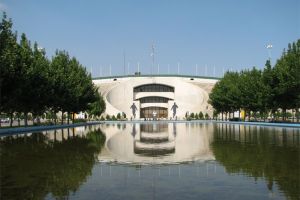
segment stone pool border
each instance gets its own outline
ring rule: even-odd
[[[300,123],[279,123],[257,122],[242,122],[226,121],[204,120],[194,120],[190,121],[186,120],[171,120],[149,121],[137,120],[133,120],[131,121],[95,121],[83,123],[70,124],[58,125],[44,126],[24,127],[8,128],[4,128],[0,129],[0,137],[3,136],[11,135],[19,133],[25,133],[42,131],[49,130],[68,128],[76,127],[93,125],[100,124],[114,124],[119,123],[117,124],[128,123],[140,123],[144,124],[159,123],[200,123],[198,122],[205,123],[211,123],[230,124],[234,124],[256,126],[280,127],[287,128],[299,128],[300,130]]]
[[[134,120],[130,121],[103,121],[103,124],[113,124],[120,123],[118,124],[127,123],[140,123],[144,124],[155,123],[200,123],[198,122],[205,123],[213,123],[230,124],[234,124],[256,126],[263,126],[274,127],[293,128],[300,128],[300,123],[280,123],[260,122],[253,122],[233,121],[226,121],[206,120],[190,120],[192,121],[186,120],[165,120],[151,121],[137,120]]]
[[[51,130],[68,128],[84,126],[94,125],[104,123],[101,121],[94,121],[90,122],[82,123],[68,124],[58,125],[42,126],[38,126],[20,127],[16,127],[4,128],[0,129],[0,137],[3,136],[11,135],[19,133],[25,133],[42,131]]]

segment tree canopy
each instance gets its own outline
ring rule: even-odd
[[[90,109],[91,105],[97,105],[97,113],[95,113],[95,108],[93,114],[99,116],[105,109],[105,103],[98,93],[98,89],[92,82],[91,74],[87,72],[86,68],[74,57],[69,56],[68,52],[58,49],[52,59],[47,59],[45,49],[39,47],[37,41],[32,45],[30,41],[23,32],[19,42],[17,34],[12,31],[12,20],[7,18],[4,12],[0,27],[0,112],[9,114],[11,116],[15,113],[24,113],[25,125],[27,125],[27,114],[30,113],[35,116],[41,116],[47,111],[55,113],[61,111],[62,113],[66,112],[69,114],[73,113],[84,112]]]
[[[299,113],[300,101],[300,38],[298,41],[288,45],[288,50],[283,52],[282,56],[276,63],[274,67],[272,68],[270,60],[267,60],[264,70],[259,70],[254,67],[250,70],[244,70],[240,72],[227,72],[219,82],[218,81],[212,90],[209,101],[217,113],[225,113],[237,111],[242,109],[249,113],[251,112],[256,113],[269,113],[270,111],[274,112],[280,109],[284,112],[288,109],[292,109],[298,113]]]

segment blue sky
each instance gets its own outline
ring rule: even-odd
[[[183,0],[179,1],[157,0],[109,0],[105,1],[99,0],[86,1],[82,0],[53,0],[49,1],[43,0],[0,0],[0,10],[5,10],[8,16],[13,19],[14,28],[19,34],[24,32],[31,41],[37,41],[39,45],[45,48],[49,59],[53,56],[56,49],[68,51],[71,56],[75,56],[90,71],[94,77],[108,75],[111,67],[113,75],[124,75],[124,50],[126,61],[126,72],[131,74],[137,71],[137,63],[140,62],[140,70],[142,74],[150,74],[152,62],[151,55],[151,44],[155,44],[155,73],[159,64],[160,73],[177,73],[179,62],[180,68],[180,74],[196,74],[196,63],[198,67],[198,75],[221,76],[224,70],[238,70],[256,66],[262,69],[268,56],[267,44],[271,43],[273,47],[271,53],[273,63],[278,59],[288,44],[300,38],[300,0],[215,0]]]

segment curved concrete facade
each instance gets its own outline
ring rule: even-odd
[[[165,118],[170,119],[173,115],[172,107],[175,101],[178,107],[176,114],[177,119],[184,119],[187,112],[199,113],[201,110],[204,114],[207,113],[212,117],[212,108],[208,103],[209,94],[217,81],[217,79],[203,77],[173,76],[165,76],[162,75],[158,76],[139,76],[117,77],[110,77],[94,79],[93,81],[95,85],[99,87],[99,91],[104,97],[106,104],[106,110],[104,115],[116,115],[123,112],[126,114],[127,118],[134,118],[131,107],[134,102],[137,108],[135,119],[140,119],[142,114],[144,116],[149,116],[148,112],[152,112],[151,108],[158,110],[157,118]],[[155,113],[154,113],[152,114],[155,118]],[[139,88],[138,90],[134,88]]]

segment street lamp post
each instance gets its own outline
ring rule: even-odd
[[[273,44],[269,44],[265,47],[268,49],[268,53],[270,64],[271,62],[271,50],[273,46],[271,45]]]

